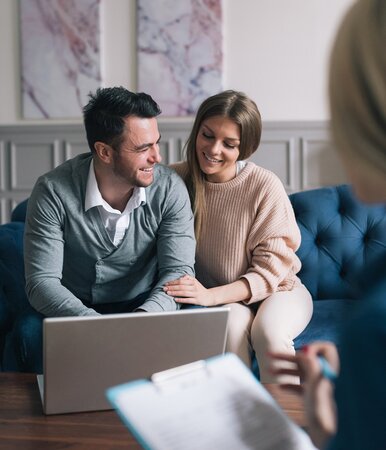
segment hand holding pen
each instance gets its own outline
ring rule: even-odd
[[[325,357],[319,355],[318,358],[321,370],[321,373],[323,377],[331,381],[331,382],[335,382],[337,378],[337,373],[331,366]]]
[[[316,359],[320,373],[323,377],[332,382],[335,382],[338,375],[339,369],[339,357],[335,345],[329,342],[320,342],[318,341],[303,347],[302,346],[301,353],[307,356],[307,358]]]
[[[271,353],[272,363],[271,372],[276,375],[294,375],[299,377],[302,381],[301,386],[295,385],[288,385],[287,387],[295,391],[300,391],[303,389],[302,385],[312,377],[322,377],[333,382],[336,380],[339,369],[339,357],[335,345],[330,342],[324,342],[318,341],[304,347],[294,355],[283,353]]]
[[[334,381],[339,371],[339,358],[336,348],[332,343],[326,342],[315,342],[299,350],[296,355],[291,355],[280,353],[271,353],[272,361],[272,372],[277,375],[282,374],[288,374],[300,376],[301,385],[282,384],[282,388],[295,392],[302,396],[305,411],[308,424],[307,428],[312,440],[317,447],[322,448],[326,442],[328,438],[334,434],[336,429],[336,410],[333,391],[334,391]]]

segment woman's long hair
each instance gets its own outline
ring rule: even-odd
[[[203,121],[215,116],[218,116],[230,119],[236,123],[240,129],[240,133],[239,160],[244,160],[251,156],[259,146],[261,135],[262,126],[260,113],[255,103],[248,97],[244,93],[231,90],[228,90],[212,96],[205,100],[199,108],[189,137],[185,146],[188,170],[185,180],[189,193],[192,204],[195,220],[195,228],[196,240],[199,240],[202,228],[203,218],[206,212],[205,191],[205,175],[201,170],[199,164],[196,151],[196,141]]]

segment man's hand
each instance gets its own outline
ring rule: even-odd
[[[178,303],[185,304],[192,304],[204,306],[215,306],[215,300],[214,295],[210,289],[206,289],[197,279],[188,275],[186,275],[176,280],[165,283],[163,290],[169,295]]]

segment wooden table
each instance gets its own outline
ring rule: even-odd
[[[113,411],[94,412],[47,416],[43,413],[35,374],[7,373],[0,373],[0,450],[10,450],[14,449],[33,450],[48,450],[70,449],[85,450],[96,449],[111,450],[124,448],[132,450],[141,448],[121,422],[117,414]],[[293,394],[284,392],[276,385],[266,385],[267,388],[290,417],[301,426],[305,425],[302,405],[299,399]]]

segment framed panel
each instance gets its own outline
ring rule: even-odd
[[[20,0],[20,28],[23,116],[31,119],[82,117],[82,107],[87,101],[87,94],[101,85],[100,58],[100,0],[80,0],[72,1],[50,0]]]
[[[182,160],[181,141],[178,137],[169,137],[166,142],[166,139],[162,139],[160,143],[160,147],[162,159],[162,164],[169,165],[177,162]]]
[[[176,146],[174,156],[174,161],[172,162],[177,162],[181,161],[185,159],[184,150],[184,149],[186,142],[186,138],[177,138],[176,141]]]
[[[59,145],[59,141],[55,140],[53,143],[20,143],[10,142],[10,188],[15,191],[20,191],[24,190],[31,191],[38,177],[54,168],[55,163],[58,159]]]
[[[162,159],[162,164],[166,164],[165,165],[169,164],[169,160],[170,146],[171,142],[172,141],[163,139],[159,144],[159,148]]]
[[[7,223],[10,219],[10,211],[8,199],[4,198],[0,198],[0,223],[2,224]]]
[[[321,140],[301,139],[301,186],[302,190],[306,190],[326,186],[334,185],[348,182],[346,174],[338,157],[332,146],[331,142],[327,140]]]
[[[249,159],[258,165],[275,173],[281,180],[287,192],[293,192],[296,188],[294,170],[294,159],[295,139],[291,138],[284,140],[274,140],[276,139],[268,140],[266,139],[262,141],[258,149]]]
[[[159,104],[165,116],[186,116],[194,114],[204,99],[222,90],[223,79],[223,49],[222,0],[155,0],[137,0],[137,44],[138,90],[148,93],[154,97]]]
[[[78,155],[84,153],[90,152],[87,142],[86,142],[82,140],[66,140],[64,143],[64,159],[67,160],[73,158]]]
[[[5,154],[4,141],[0,141],[0,191],[3,192],[6,190],[5,171]]]

